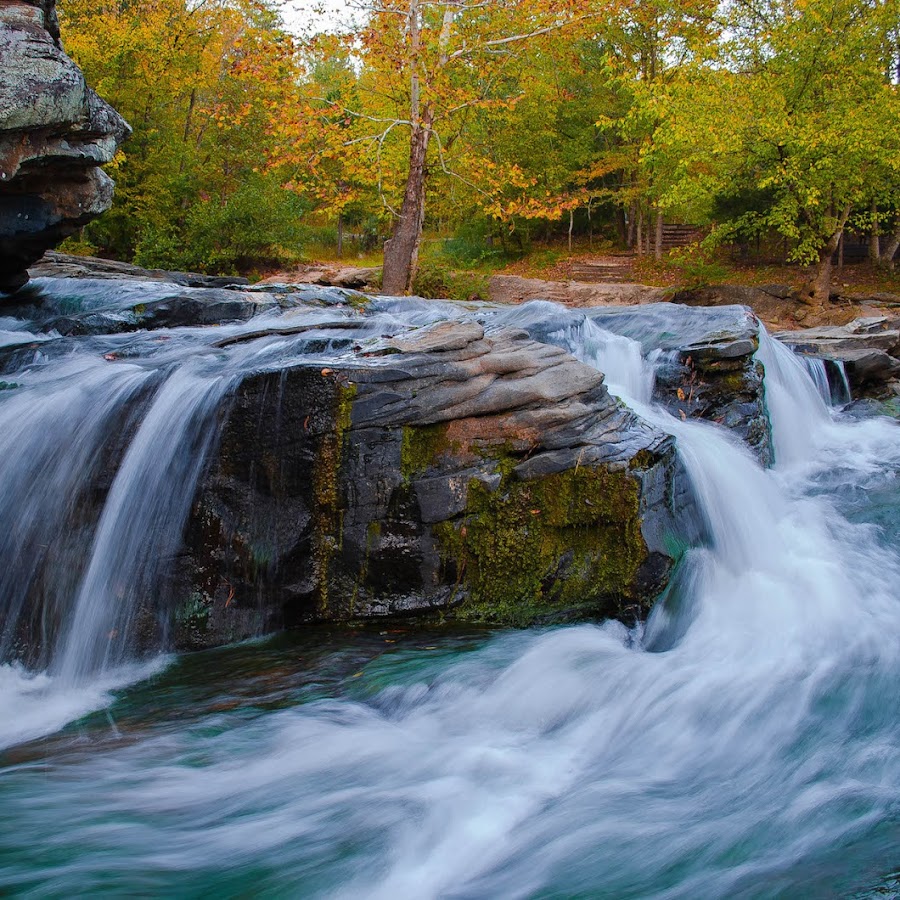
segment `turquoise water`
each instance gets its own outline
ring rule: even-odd
[[[176,896],[183,897],[448,896],[631,897],[654,896],[840,896],[864,889],[900,866],[899,675],[870,663],[814,685],[788,685],[737,726],[727,697],[691,697],[692,715],[684,721],[677,681],[658,692],[652,683],[666,676],[666,654],[645,654],[623,625],[609,624],[530,632],[310,631],[170,660],[163,672],[118,694],[113,704],[54,735],[7,751],[0,758],[0,892],[25,896]],[[796,690],[807,691],[803,717],[771,732],[770,713],[794,709]],[[778,746],[758,740],[758,729],[783,740]],[[625,674],[646,684],[620,682]]]
[[[30,672],[11,664],[0,670],[0,895],[47,897],[684,898],[897,896],[900,847],[900,433],[892,421],[845,421],[788,351],[761,335],[777,465],[767,472],[725,431],[705,423],[681,422],[650,406],[653,373],[636,344],[555,307],[554,315],[571,315],[551,337],[608,375],[608,383],[648,420],[674,435],[711,539],[687,554],[671,591],[642,628],[606,623],[529,631],[422,630],[417,628],[313,629],[199,654],[130,663],[126,651],[99,666],[83,635],[104,634],[122,611],[109,601],[110,573],[131,565],[117,549],[124,534],[139,561],[165,554],[137,539],[178,535],[179,503],[148,511],[136,500],[165,494],[146,487],[138,464],[110,518],[109,535],[80,589],[57,559],[51,586],[62,610],[73,595],[80,599],[60,640],[73,666]],[[12,521],[42,471],[48,495],[24,528],[8,530],[9,558],[24,558],[52,532],[82,490],[71,464],[75,450],[87,462],[115,412],[144,385],[148,368],[105,370],[102,356],[84,354],[47,370],[58,406],[6,403],[7,438],[20,466],[5,488]],[[169,382],[174,397],[212,397],[199,372]],[[157,428],[144,451],[172,450],[166,428]],[[13,599],[28,567],[5,571]],[[186,415],[180,432],[186,442],[201,416]]]

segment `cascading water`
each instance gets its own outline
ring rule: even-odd
[[[7,766],[0,808],[0,890],[44,895],[69,893],[385,897],[715,897],[834,896],[850,893],[900,865],[900,690],[898,562],[889,531],[875,529],[857,495],[870,489],[897,494],[900,448],[892,422],[836,420],[800,360],[763,333],[760,348],[776,453],[775,469],[764,472],[741,444],[716,425],[677,419],[650,404],[654,372],[635,343],[605,332],[588,318],[547,305],[502,313],[506,322],[542,316],[555,339],[602,371],[620,396],[659,427],[674,434],[709,528],[710,546],[689,551],[671,591],[642,632],[615,623],[496,635],[377,635],[342,644],[330,636],[225,650],[177,662],[151,685],[134,687],[110,711],[119,726],[114,732],[103,715],[83,724],[90,752],[59,739]],[[222,383],[187,373],[158,387],[141,431],[178,396],[197,404],[200,424]],[[116,566],[123,506],[114,483],[94,542],[98,587]],[[122,493],[136,485],[145,464],[135,438],[119,469]],[[422,308],[395,302],[385,315],[421,324]],[[200,436],[177,420],[173,458]],[[152,712],[171,693],[171,707]],[[162,518],[177,522],[174,506]]]

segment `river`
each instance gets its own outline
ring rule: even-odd
[[[38,551],[44,530],[68,515],[83,488],[72,466],[90,467],[101,435],[146,392],[140,428],[123,457],[83,572],[59,572],[47,589],[70,602],[51,660],[30,670],[11,663],[0,667],[0,847],[0,893],[33,897],[83,896],[469,898],[899,897],[900,835],[900,448],[896,423],[883,419],[853,420],[827,404],[820,376],[765,334],[760,346],[777,463],[767,471],[723,427],[676,419],[650,403],[654,364],[636,344],[580,317],[553,338],[605,374],[613,392],[676,440],[712,540],[690,552],[644,627],[611,622],[529,630],[310,629],[201,653],[132,661],[126,653],[99,661],[92,635],[109,628],[108,585],[127,576],[125,592],[147,590],[147,573],[183,520],[213,406],[239,369],[234,359],[204,362],[202,329],[190,329],[110,376],[95,359],[149,339],[119,334],[29,359],[22,381],[33,391],[0,399],[0,454],[6,469],[0,515],[10,525],[0,547],[7,561]],[[12,617],[24,567],[8,565],[0,581]],[[297,348],[263,345],[239,351],[283,362]],[[175,435],[161,464],[157,433],[164,420]],[[53,485],[37,495],[19,486],[42,473]],[[0,323],[14,339],[26,326],[19,320]],[[392,315],[413,316],[401,303]]]

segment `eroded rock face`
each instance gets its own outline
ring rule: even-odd
[[[628,617],[644,613],[665,584],[674,562],[675,533],[686,540],[678,511],[689,507],[687,487],[678,475],[673,441],[612,400],[600,374],[559,348],[535,342],[522,330],[507,328],[486,335],[478,323],[468,321],[433,325],[384,342],[338,368],[301,365],[244,379],[227,412],[220,449],[202,487],[189,528],[180,577],[191,599],[178,613],[174,631],[179,646],[208,646],[284,625],[421,614],[518,625],[588,615]]]
[[[603,329],[638,342],[645,356],[657,354],[656,378],[652,398],[681,418],[701,418],[726,426],[747,443],[763,465],[771,464],[771,431],[765,401],[763,366],[754,357],[759,345],[759,324],[749,309],[742,306],[700,308],[668,303],[651,303],[637,306],[603,307],[576,312],[562,311],[556,316],[542,304],[533,305],[534,314],[530,321],[522,310],[514,313],[536,340],[565,345],[584,340],[583,326],[574,315]]]
[[[0,291],[11,292],[27,281],[27,268],[45,252],[110,207],[114,183],[99,167],[110,161],[130,130],[126,122],[86,85],[83,74],[62,49],[53,0],[34,3],[22,0],[0,4]]]
[[[884,398],[897,395],[900,390],[900,318],[885,316],[859,318],[844,326],[827,326],[779,333],[775,336],[801,354],[842,363],[854,397]]]

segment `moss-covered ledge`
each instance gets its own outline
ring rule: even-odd
[[[666,583],[679,547],[679,508],[686,496],[679,488],[673,441],[610,398],[601,375],[563,352],[510,329],[486,337],[480,327],[470,322],[421,329],[385,354],[349,359],[338,368],[301,365],[244,379],[225,414],[221,444],[196,503],[181,573],[189,606],[173,618],[177,642],[210,646],[263,630],[315,622],[415,616],[518,625],[591,616],[633,618],[645,613]]]

